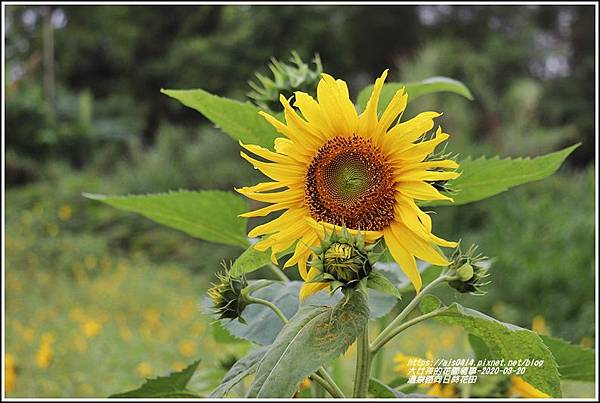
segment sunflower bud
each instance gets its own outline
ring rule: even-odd
[[[214,314],[219,315],[219,319],[223,319],[227,318],[232,320],[237,318],[242,323],[246,322],[241,316],[245,308],[249,303],[243,291],[248,285],[244,276],[238,277],[231,276],[230,272],[224,264],[224,270],[216,275],[219,281],[218,283],[212,283],[212,287],[208,290],[208,294],[213,304]]]
[[[315,55],[313,62],[315,66],[313,71],[308,64],[304,63],[298,54],[293,50],[290,60],[291,64],[287,64],[272,57],[269,68],[273,74],[273,79],[269,78],[259,73],[255,73],[259,83],[251,81],[248,83],[253,90],[247,94],[260,109],[276,112],[281,111],[282,107],[279,101],[280,94],[289,99],[295,91],[300,91],[310,93],[314,93],[320,76],[323,71],[321,61],[319,55]]]
[[[374,250],[377,244],[365,245],[364,237],[359,233],[353,237],[344,226],[339,233],[335,230],[323,240],[319,248],[313,250],[317,258],[312,263],[313,267],[318,268],[322,273],[313,280],[314,282],[331,283],[332,292],[341,287],[347,287],[355,284],[362,279],[367,277],[371,273],[373,264],[377,261],[381,253]]]
[[[486,257],[476,253],[478,245],[472,245],[464,254],[460,249],[460,245],[454,252],[452,258],[452,262],[448,269],[451,278],[448,282],[449,285],[461,293],[469,293],[477,295],[482,295],[481,287],[490,283],[481,281],[488,276],[489,262]]]

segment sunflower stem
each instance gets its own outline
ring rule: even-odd
[[[357,340],[357,354],[356,369],[354,383],[353,397],[358,398],[363,398],[367,397],[367,393],[371,369],[371,358],[372,358],[369,346],[369,338],[368,325],[367,325]]]
[[[253,303],[260,304],[266,306],[272,310],[282,321],[284,324],[288,324],[288,320],[278,307],[269,301],[255,297],[251,296],[246,297],[249,303]]]
[[[276,275],[280,281],[288,282],[290,281],[289,279],[283,272],[280,268],[275,265],[271,263],[271,264],[268,265],[268,267],[274,275]]]
[[[434,280],[421,290],[396,318],[378,335],[371,345],[370,350],[372,354],[376,353],[384,344],[391,339],[390,334],[392,334],[395,330],[417,306],[424,296],[428,294],[433,289],[440,284],[447,281],[448,277],[444,273]]]
[[[324,389],[333,397],[342,398],[344,398],[344,396],[339,389],[337,390],[328,382],[322,377],[319,375],[315,374],[310,375],[310,379],[314,381],[320,385]]]
[[[416,324],[433,317],[439,314],[442,310],[435,310],[428,313],[417,317],[403,323],[394,329],[390,332],[376,344],[374,342],[371,348],[371,353],[375,354],[388,342],[400,333],[410,327]]]

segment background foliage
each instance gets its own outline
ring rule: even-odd
[[[190,386],[210,392],[232,362],[248,351],[247,342],[234,342],[198,311],[197,304],[221,259],[234,259],[243,248],[201,242],[138,217],[81,198],[81,192],[116,194],[212,189],[226,190],[255,183],[259,176],[238,157],[239,145],[207,123],[200,115],[159,92],[160,88],[199,88],[243,101],[254,72],[264,72],[270,55],[286,60],[293,48],[306,60],[318,51],[327,72],[347,80],[354,95],[389,66],[393,80],[416,81],[438,74],[458,79],[469,85],[474,102],[452,94],[426,95],[411,104],[406,117],[426,108],[443,111],[444,130],[453,134],[449,148],[464,155],[537,156],[576,142],[582,142],[558,174],[542,182],[526,185],[477,204],[436,208],[435,227],[443,237],[481,243],[481,250],[495,259],[488,296],[477,298],[448,294],[446,299],[477,308],[500,319],[530,328],[533,318],[545,318],[545,331],[576,343],[591,345],[594,335],[594,101],[594,14],[591,6],[420,6],[193,6],[7,6],[6,11],[6,205],[7,353],[14,359],[16,376],[8,396],[103,396],[141,384],[140,379],[182,369],[196,358],[203,358]],[[411,331],[394,346],[406,354],[422,356],[435,347],[410,343]],[[232,342],[215,354],[215,340]],[[580,386],[570,386],[575,397],[584,393]],[[433,329],[422,327],[421,341]],[[443,336],[459,342],[461,333]]]

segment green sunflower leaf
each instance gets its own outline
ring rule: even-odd
[[[469,89],[460,81],[445,77],[432,77],[419,82],[398,83],[392,82],[383,85],[378,106],[378,113],[382,113],[392,99],[395,93],[404,86],[407,93],[409,102],[421,96],[433,93],[442,92],[450,92],[460,95],[472,101],[473,97]],[[357,108],[360,112],[364,110],[373,90],[372,84],[363,89],[359,94],[357,100]]]
[[[369,316],[366,293],[356,290],[350,293],[347,300],[342,300],[335,307],[307,305],[300,308],[298,312],[281,331],[260,363],[253,382],[248,393],[248,397],[266,398],[271,397],[292,397],[301,381],[313,373],[318,369],[347,350],[367,324]]]
[[[145,383],[137,389],[126,392],[111,395],[110,398],[189,398],[200,397],[187,389],[187,385],[197,369],[200,362],[199,359],[181,371],[172,373],[164,377],[158,377],[154,379],[146,379]]]
[[[235,277],[255,271],[271,263],[271,251],[269,250],[261,252],[255,249],[253,245],[250,245],[234,262],[232,266],[231,275]],[[290,254],[295,250],[293,245],[288,248],[288,249],[277,254],[278,259]]]
[[[548,336],[540,335],[543,342],[549,348],[557,363],[561,380],[568,380],[588,382],[594,382],[596,366],[595,359],[595,354],[593,350],[577,345],[572,344],[566,341]],[[491,357],[488,349],[484,341],[479,337],[469,334],[469,341],[477,359],[490,359]]]
[[[384,275],[376,271],[372,271],[369,275],[367,279],[367,287],[381,292],[392,296],[398,299],[402,298],[401,294],[397,287]]]
[[[553,397],[561,397],[561,389],[558,365],[551,351],[537,333],[517,326],[499,321],[482,313],[455,303],[447,307],[443,306],[432,300],[428,300],[427,304],[421,304],[420,309],[425,313],[431,312],[434,308],[440,310],[435,319],[447,324],[461,326],[468,332],[480,338],[488,348],[490,358],[494,359],[515,360],[523,359],[538,360],[543,360],[543,366],[529,366],[522,376],[524,380],[543,392]]]
[[[274,140],[278,135],[274,127],[258,114],[259,108],[248,102],[241,102],[218,96],[209,93],[201,89],[187,90],[177,90],[161,89],[161,92],[179,101],[184,105],[200,112],[208,119],[233,138],[246,144],[254,144],[273,149]]]
[[[119,209],[140,214],[163,225],[180,230],[194,237],[213,242],[248,247],[248,240],[246,234],[247,219],[237,217],[248,209],[246,203],[241,197],[229,192],[217,191],[187,191],[181,190],[166,193],[142,195],[112,196],[83,193],[85,197],[103,202]]]
[[[231,276],[237,277],[257,270],[271,263],[270,252],[268,251],[259,251],[255,249],[253,245],[250,245],[234,262],[231,269]]]
[[[219,386],[210,393],[209,397],[224,397],[231,389],[245,378],[255,372],[261,359],[267,351],[269,347],[260,347],[253,350],[234,364],[225,375]]]
[[[556,360],[560,374],[562,380],[569,380],[589,382],[594,382],[596,369],[595,354],[593,350],[577,345],[571,344],[566,341],[548,336],[542,335],[540,336],[544,343],[550,350]]]
[[[564,161],[581,143],[577,143],[562,150],[531,159],[529,157],[513,159],[509,158],[503,159],[496,157],[489,159],[482,157],[474,160],[468,158],[459,162],[460,166],[461,176],[451,182],[452,189],[457,191],[451,195],[455,202],[442,200],[419,204],[425,206],[452,206],[470,203],[484,199],[505,191],[512,187],[542,179],[552,174],[561,166]]]
[[[396,390],[390,386],[375,378],[370,378],[368,388],[368,394],[373,397],[378,398],[404,398],[405,394],[400,392]]]

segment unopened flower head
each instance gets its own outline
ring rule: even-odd
[[[283,108],[279,101],[280,93],[288,98],[292,96],[294,91],[301,91],[311,93],[315,91],[319,79],[323,71],[320,57],[316,54],[313,60],[314,66],[314,70],[307,64],[303,62],[297,52],[293,51],[290,59],[291,65],[271,57],[271,61],[269,68],[273,74],[273,79],[269,78],[259,73],[255,73],[259,83],[251,81],[248,83],[253,90],[247,95],[262,109],[274,112],[281,111]]]
[[[334,228],[326,237],[317,248],[313,248],[315,256],[311,264],[312,269],[321,272],[313,280],[306,283],[300,294],[302,299],[309,294],[309,289],[314,286],[329,285],[332,292],[341,287],[346,288],[356,284],[371,273],[373,265],[378,259],[383,251],[376,251],[377,244],[366,245],[364,238],[359,232],[354,235],[350,234],[345,226]]]
[[[248,285],[244,276],[236,277],[232,276],[230,270],[223,264],[224,270],[216,275],[219,281],[218,283],[213,283],[211,288],[208,290],[208,294],[213,304],[213,309],[215,314],[219,315],[219,319],[223,319],[227,318],[232,320],[237,318],[240,322],[245,323],[241,315],[246,307],[249,303],[244,295],[243,291]]]
[[[489,262],[485,256],[477,252],[478,245],[472,245],[464,254],[459,247],[454,251],[452,258],[452,262],[448,269],[449,273],[454,273],[453,279],[448,282],[451,287],[462,293],[470,293],[476,295],[481,295],[485,293],[480,289],[491,282],[482,282],[482,280],[489,276],[488,272],[489,268]]]

